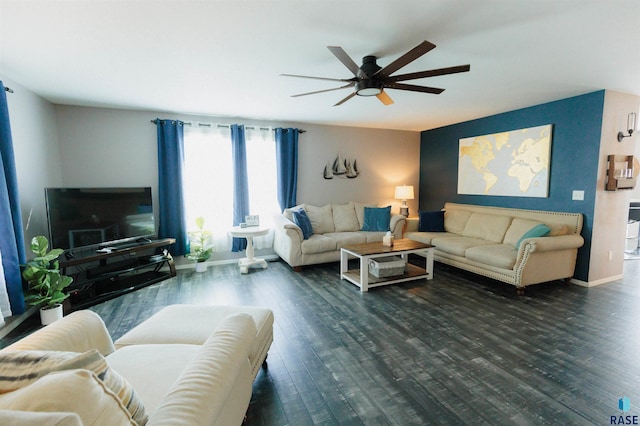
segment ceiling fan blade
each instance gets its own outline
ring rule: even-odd
[[[425,40],[417,46],[412,49],[375,73],[374,76],[383,77],[381,78],[387,77],[393,73],[431,50],[437,46]]]
[[[281,76],[291,77],[302,78],[313,79],[331,81],[337,81],[342,82],[355,81],[355,79],[343,79],[329,78],[321,77],[309,76],[301,75],[285,74],[281,74]]]
[[[332,91],[339,90],[350,87],[354,87],[355,83],[351,83],[340,87],[309,92],[293,95],[290,97],[297,97],[315,94]]]
[[[464,72],[468,72],[470,69],[470,65],[462,65],[419,72],[410,73],[388,77],[387,80],[393,82],[424,78],[445,75]]]
[[[327,47],[355,76],[361,79],[365,79],[369,77],[367,76],[360,68],[341,47],[335,46],[329,46]]]
[[[356,95],[356,94],[357,93],[353,92],[347,96],[333,106],[338,106],[344,103]]]
[[[382,92],[375,96],[385,105],[387,106],[393,104],[394,102],[388,95],[385,91],[382,91]]]
[[[385,84],[385,87],[393,89],[412,91],[427,93],[438,94],[442,93],[445,89],[429,87],[413,85],[412,84],[394,83]]]

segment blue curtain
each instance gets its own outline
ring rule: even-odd
[[[178,256],[187,253],[188,239],[186,229],[186,220],[183,190],[184,144],[184,125],[183,121],[156,119],[157,131],[158,153],[159,195],[159,215],[158,238],[176,238],[176,243],[169,249],[172,254]]]
[[[279,205],[282,210],[292,207],[296,205],[297,181],[298,155],[298,142],[299,130],[292,128],[285,129],[281,128],[275,128],[275,135],[277,172],[277,193]]]
[[[25,306],[21,275],[20,264],[26,262],[26,255],[24,245],[24,239],[18,191],[17,178],[6,93],[4,86],[0,80],[0,163],[3,171],[0,175],[0,251],[2,255],[2,265],[4,269],[7,291],[11,308],[13,315],[25,312]]]
[[[237,125],[233,124],[231,128],[232,157],[233,165],[233,182],[234,186],[233,209],[233,225],[237,226],[245,220],[245,215],[248,215],[250,211],[249,205],[248,182],[246,152],[246,147],[245,130],[243,125]],[[246,240],[243,238],[233,238],[232,247],[233,252],[243,251],[246,247]]]

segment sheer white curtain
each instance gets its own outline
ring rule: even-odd
[[[185,167],[184,171],[185,199],[188,230],[195,228],[195,218],[201,216],[205,218],[205,228],[212,232],[216,252],[230,251],[231,247],[231,238],[226,234],[233,227],[233,204],[232,161],[230,131],[228,127],[202,126],[196,124],[184,127]],[[260,224],[269,225],[274,214],[279,211],[277,201],[275,145],[272,129],[248,129],[244,132],[246,137],[250,208],[252,214],[260,215]],[[266,236],[254,238],[254,247],[259,248],[271,247],[273,242],[273,232]]]
[[[12,315],[10,304],[7,291],[5,278],[4,271],[2,264],[2,255],[0,251],[0,310],[2,314],[0,317],[0,326],[4,325],[4,318]]]

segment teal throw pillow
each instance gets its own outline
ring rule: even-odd
[[[546,236],[550,233],[551,229],[547,226],[543,224],[540,224],[535,226],[524,234],[517,242],[515,246],[518,249],[522,241],[528,238],[538,237],[542,237]]]
[[[362,231],[390,231],[390,218],[391,206],[390,206],[380,208],[364,207],[364,221]]]
[[[312,226],[310,221],[305,211],[301,208],[291,211],[294,223],[300,227],[302,231],[303,235],[303,239],[308,239],[313,233]]]

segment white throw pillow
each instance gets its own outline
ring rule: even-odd
[[[304,208],[311,223],[314,234],[319,234],[330,233],[335,231],[332,212],[332,207],[330,204],[320,207],[305,204]]]
[[[336,232],[346,232],[357,231],[361,228],[356,215],[355,207],[353,201],[346,204],[333,204],[332,207],[334,227]]]

